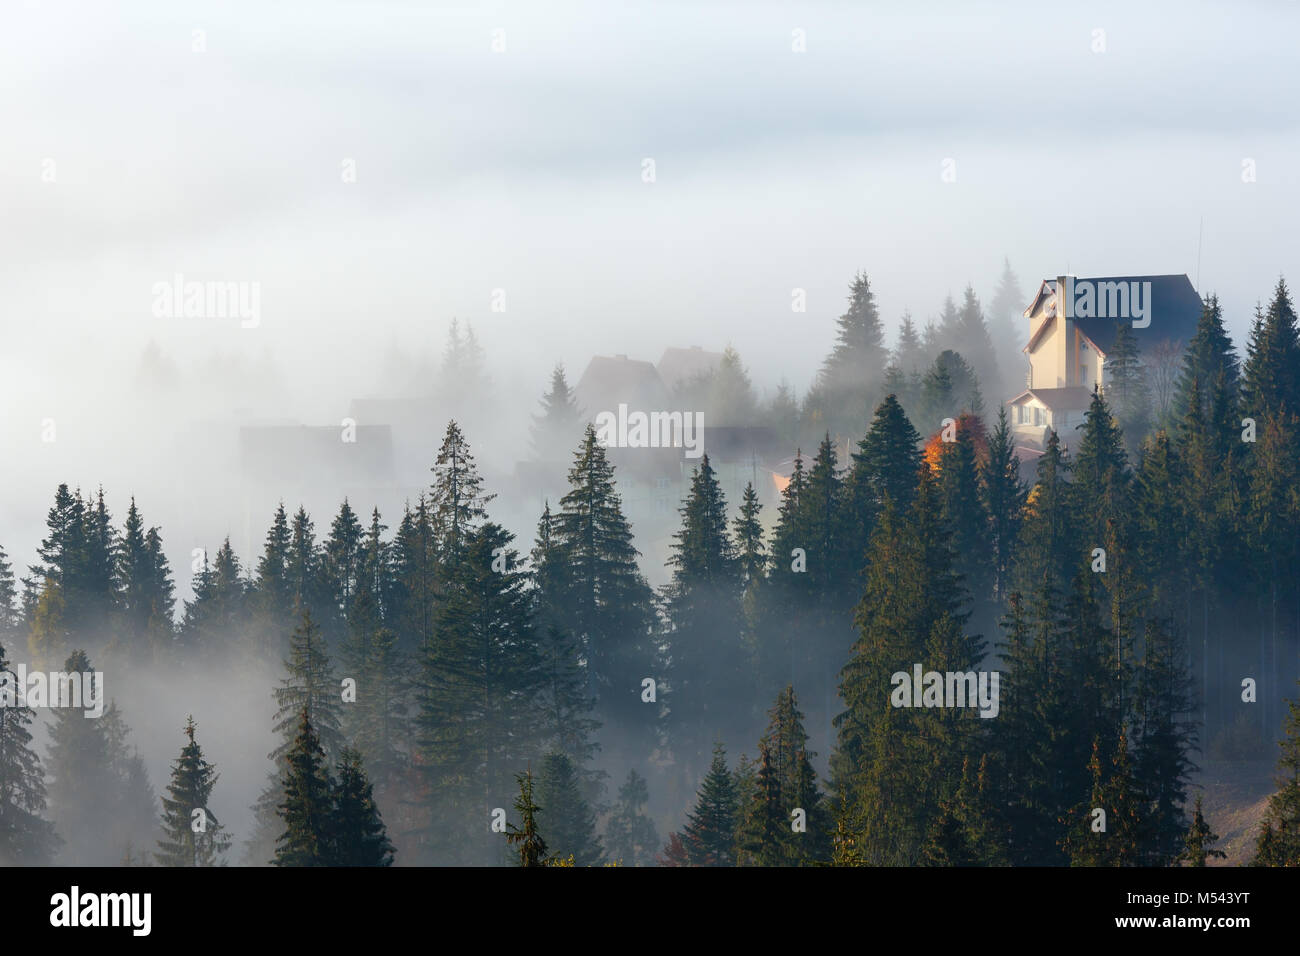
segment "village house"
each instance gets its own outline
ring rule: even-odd
[[[1024,312],[1030,337],[1023,350],[1030,361],[1025,390],[1006,403],[1017,442],[1028,450],[1043,449],[1049,429],[1058,433],[1066,442],[1085,417],[1095,385],[1105,392],[1107,356],[1114,344],[1119,323],[1130,324],[1142,363],[1176,362],[1187,342],[1194,336],[1203,303],[1186,275],[1172,275],[1083,278],[1065,275],[1043,280],[1037,293]]]

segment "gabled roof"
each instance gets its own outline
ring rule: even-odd
[[[601,411],[616,412],[619,403],[626,403],[630,410],[650,411],[671,409],[671,395],[654,366],[649,362],[629,359],[625,354],[611,357],[594,355],[574,388],[575,398],[588,421],[593,421]]]
[[[1194,335],[1204,304],[1185,273],[1166,275],[1094,277],[1077,277],[1075,282],[1110,283],[1150,282],[1150,324],[1144,328],[1133,328],[1133,334],[1139,350],[1143,352],[1164,339],[1187,343]],[[1102,355],[1109,352],[1115,339],[1117,320],[1112,318],[1080,317],[1071,316],[1071,321]],[[1055,315],[1056,279],[1045,279],[1033,301],[1024,313],[1026,317],[1032,316],[1044,302],[1048,317]],[[1046,319],[1033,333],[1025,351],[1031,351],[1049,323]]]
[[[1092,395],[1091,389],[1080,386],[1068,386],[1053,388],[1038,388],[1028,389],[1008,401],[1009,405],[1018,404],[1029,398],[1034,398],[1051,410],[1069,410],[1088,409]]]

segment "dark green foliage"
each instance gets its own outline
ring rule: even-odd
[[[579,779],[569,758],[565,754],[549,753],[543,759],[537,782],[537,797],[540,807],[537,811],[537,825],[548,835],[547,844],[552,854],[560,858],[572,857],[576,866],[597,866],[603,861],[604,853],[595,825],[595,814],[581,794]]]
[[[1278,761],[1277,791],[1270,798],[1256,846],[1255,865],[1274,866],[1300,866],[1300,699],[1289,702],[1289,713],[1284,726],[1284,739],[1280,742],[1281,754]]]
[[[1210,846],[1220,839],[1205,819],[1202,812],[1202,797],[1199,793],[1196,799],[1193,818],[1185,835],[1183,849],[1178,860],[1188,867],[1200,868],[1205,867],[1209,858],[1226,858],[1226,853]]]
[[[652,866],[655,851],[658,846],[658,833],[653,822],[646,814],[645,809],[649,799],[647,781],[634,769],[629,771],[626,782],[619,788],[618,796],[606,827],[604,841],[610,859],[625,866]]]
[[[184,732],[188,741],[173,765],[171,778],[166,795],[162,797],[163,812],[162,819],[163,838],[159,840],[155,860],[161,866],[212,866],[220,863],[220,859],[232,842],[209,806],[211,794],[219,776],[211,763],[206,760],[195,738],[196,727],[192,718],[188,716]]]
[[[385,867],[393,865],[394,850],[373,797],[373,787],[364,770],[360,753],[350,748],[344,748],[338,766],[338,778],[333,788],[330,824],[330,865],[349,867]]]
[[[520,816],[521,825],[517,826],[512,822],[508,822],[507,839],[509,844],[517,847],[519,866],[526,867],[544,867],[548,858],[548,847],[538,829],[537,817],[542,808],[535,804],[533,796],[534,783],[532,774],[530,770],[515,776],[520,790],[513,807]]]
[[[38,754],[31,748],[32,736],[29,729],[35,716],[32,708],[25,706],[15,672],[11,670],[4,648],[0,643],[0,698],[4,699],[0,711],[0,866],[48,865],[59,847],[59,840],[51,824],[42,818],[47,802],[45,775]]]
[[[273,863],[277,866],[327,866],[331,864],[331,836],[332,786],[323,749],[311,722],[308,709],[300,710],[297,734],[284,759],[285,770],[279,788],[283,797],[277,808],[283,823],[283,831],[277,839]]]
[[[730,866],[735,864],[734,846],[738,811],[735,785],[727,766],[724,746],[715,744],[711,765],[701,784],[694,810],[688,816],[687,823],[680,838],[685,850],[688,863],[693,866]]]
[[[542,414],[533,416],[531,434],[532,451],[535,458],[545,461],[556,460],[577,441],[581,433],[582,419],[573,392],[566,379],[563,364],[559,362],[552,371],[549,389],[541,400]]]
[[[640,678],[655,671],[656,653],[648,637],[653,620],[652,593],[636,562],[639,556],[614,483],[614,471],[592,425],[588,426],[569,473],[570,490],[563,497],[554,520],[553,533],[559,572],[555,575],[553,605],[558,625],[576,637],[587,664],[588,692],[598,700],[598,713],[604,722],[616,722],[633,733],[645,731],[646,723],[639,698]]]
[[[670,629],[668,637],[672,650],[672,712],[675,747],[688,768],[703,766],[709,739],[743,729],[745,713],[738,703],[744,699],[749,681],[742,638],[741,587],[737,557],[727,527],[726,503],[706,454],[692,476],[691,488],[681,508],[682,527],[675,535],[668,563],[674,576],[663,592]]]

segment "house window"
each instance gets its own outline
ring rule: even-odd
[[[1043,409],[1039,407],[1035,407],[1033,410],[1033,424],[1036,426],[1041,426],[1044,424],[1043,417]]]

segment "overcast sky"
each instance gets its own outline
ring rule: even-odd
[[[666,345],[737,346],[762,387],[784,376],[802,390],[829,346],[853,271],[868,271],[891,336],[904,308],[923,321],[969,281],[987,303],[1007,255],[1027,296],[1043,276],[1184,273],[1222,297],[1232,331],[1243,335],[1253,306],[1284,272],[1300,282],[1294,239],[1300,167],[1296,4],[972,3],[378,3],[9,3],[0,36],[0,394],[9,470],[28,467],[27,443],[44,414],[109,416],[147,341],[182,363],[203,355],[270,356],[289,398],[267,414],[333,422],[354,395],[382,392],[384,350],[440,352],[450,317],[473,320],[500,383],[538,396],[553,361],[565,360],[575,378],[593,352],[656,359]],[[261,283],[261,323],[153,316],[152,286],[174,277]],[[791,312],[791,289],[807,289],[807,313]],[[492,290],[505,289],[506,312],[491,312]],[[1256,182],[1242,182],[1244,160],[1253,161]],[[644,159],[654,160],[655,182],[643,181]],[[10,495],[4,509],[33,509]],[[807,52],[791,49],[802,29]]]

